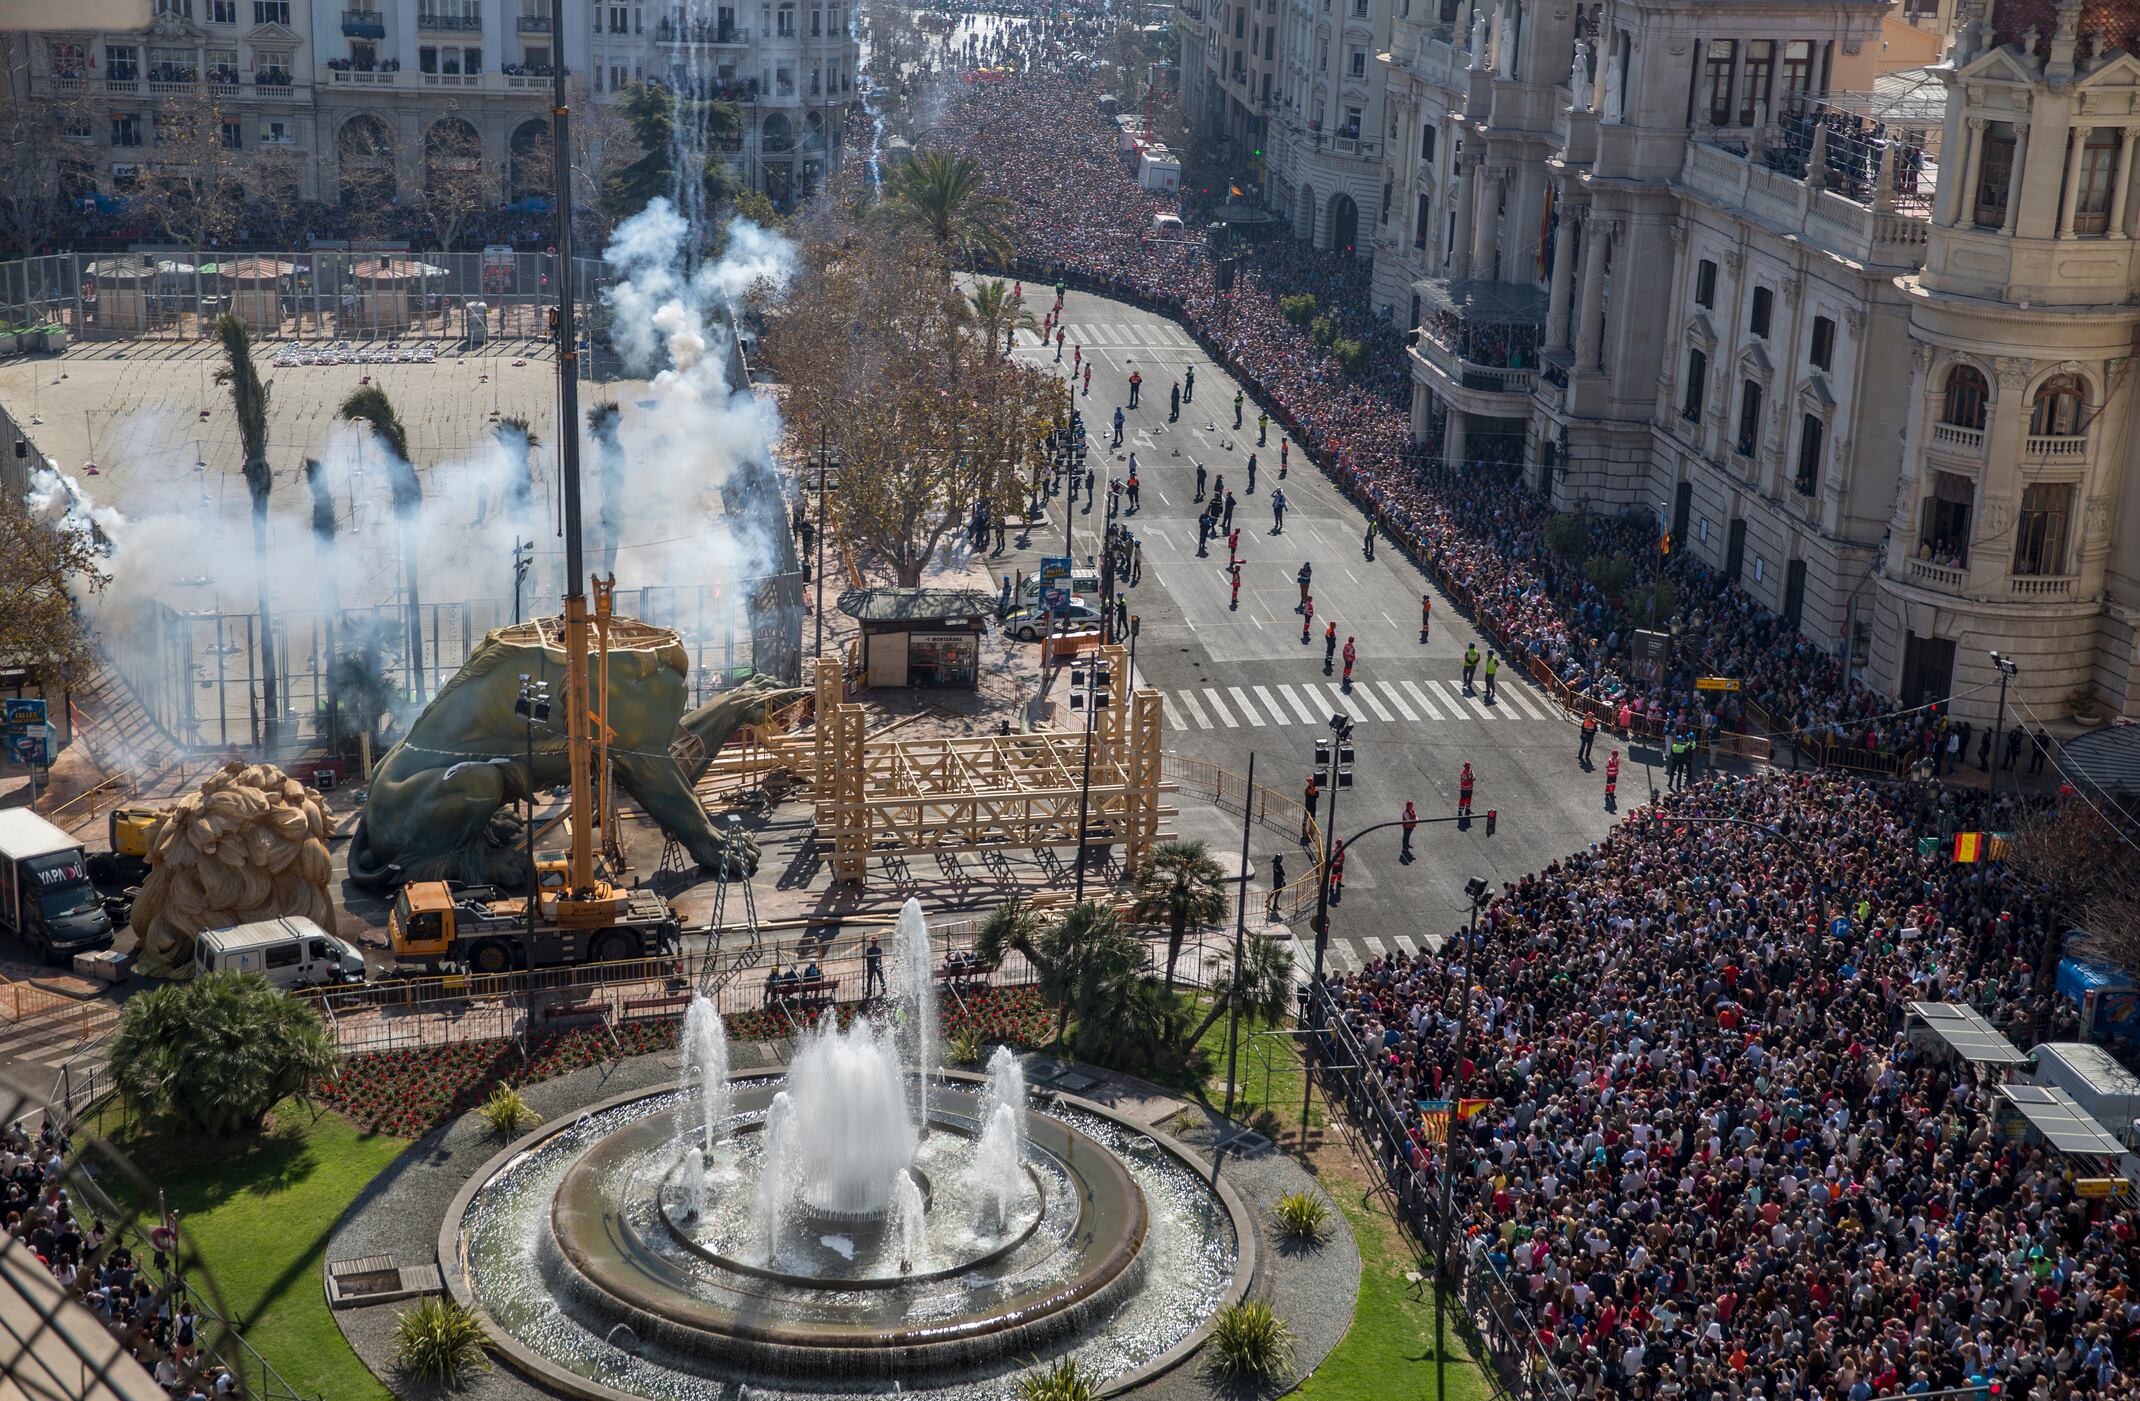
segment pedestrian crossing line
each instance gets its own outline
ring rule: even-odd
[[[1314,708],[1299,696],[1292,685],[1281,685],[1276,688],[1300,717],[1303,723],[1314,725],[1323,723],[1325,718],[1317,715]]]
[[[1439,720],[1442,716],[1426,692],[1415,681],[1405,680],[1403,685],[1420,707],[1426,718],[1432,720]]]
[[[1518,704],[1520,697],[1520,688],[1513,686],[1498,687],[1493,704],[1494,708],[1522,718],[1532,719],[1539,718]]]
[[[1172,697],[1162,694],[1163,711],[1168,728],[1176,732],[1187,728],[1183,715],[1176,707]]]
[[[1523,710],[1528,718],[1543,720],[1557,718],[1544,698],[1529,691],[1522,686],[1510,688],[1508,694],[1514,698],[1519,709]]]
[[[1381,687],[1386,692],[1390,703],[1407,723],[1419,723],[1419,717],[1405,701],[1396,682],[1382,682]]]
[[[1242,687],[1234,686],[1227,689],[1252,727],[1261,727],[1266,723],[1261,713]]]
[[[1258,700],[1269,712],[1277,725],[1282,727],[1290,723],[1290,718],[1286,709],[1278,701],[1268,688],[1256,685],[1253,689]]]
[[[1376,715],[1378,719],[1388,722],[1395,720],[1394,714],[1384,706],[1369,684],[1363,681],[1355,685],[1355,692]]]
[[[1216,689],[1204,693],[1203,699],[1207,702],[1212,712],[1219,722],[1229,729],[1239,727]]]
[[[1358,707],[1347,697],[1339,683],[1326,683],[1326,687],[1337,710],[1356,722],[1365,718]]]
[[[1460,681],[1445,681],[1444,684],[1456,699],[1456,714],[1463,714],[1463,707],[1467,704],[1482,718],[1492,718],[1492,712],[1474,695],[1467,695]]]
[[[1211,725],[1205,716],[1193,693],[1183,692],[1177,696],[1181,706],[1189,715],[1199,729],[1210,729]]]

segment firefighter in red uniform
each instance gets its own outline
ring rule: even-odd
[[[1475,778],[1468,761],[1463,764],[1459,778],[1459,799],[1458,810],[1460,815],[1468,817],[1471,812],[1474,794]]]

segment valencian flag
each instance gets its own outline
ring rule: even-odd
[[[1424,1141],[1430,1144],[1442,1144],[1446,1139],[1448,1122],[1451,1110],[1451,1102],[1447,1100],[1426,1100],[1416,1102],[1422,1117]],[[1456,1107],[1459,1120],[1466,1121],[1475,1116],[1491,1103],[1490,1099],[1478,1098],[1461,1100]]]

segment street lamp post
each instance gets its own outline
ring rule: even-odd
[[[1993,760],[1989,777],[1989,792],[1996,797],[2000,762],[2004,757],[2003,753],[2007,692],[2009,679],[2017,674],[2017,667],[2013,659],[1994,650],[1989,654],[2000,674],[1997,720],[1992,737]]]
[[[1321,986],[1328,940],[1328,904],[1333,836],[1335,832],[1338,788],[1351,783],[1354,753],[1350,741],[1353,725],[1351,718],[1340,712],[1332,714],[1328,722],[1334,742],[1318,738],[1316,745],[1316,764],[1323,770],[1329,801],[1324,829],[1324,852],[1318,884],[1316,913],[1311,927],[1315,935],[1314,985]]]
[[[539,901],[540,886],[535,864],[535,839],[536,825],[535,802],[536,783],[533,765],[533,730],[538,720],[547,723],[551,710],[548,683],[535,680],[526,672],[519,675],[519,689],[515,709],[524,721],[524,753],[527,788],[526,800],[525,845],[528,864],[528,888],[525,913],[525,928],[528,939],[533,940],[536,908]]]
[[[1445,1344],[1444,1295],[1454,1278],[1447,1261],[1456,1169],[1455,1148],[1462,1123],[1469,1003],[1469,960],[1473,955],[1478,914],[1491,893],[1487,882],[1477,876],[1467,880],[1465,890],[1470,903],[1469,926],[1459,965],[1464,971],[1458,986],[1458,1027],[1455,1041],[1456,1063],[1442,1150],[1442,1186],[1435,1252],[1437,1287],[1435,1291],[1436,1401],[1445,1397]]]
[[[1109,687],[1112,678],[1103,661],[1094,656],[1088,660],[1086,675],[1088,679],[1083,706],[1086,713],[1074,889],[1074,903],[1082,903],[1085,887],[1089,824],[1090,783],[1095,725],[1098,711],[1110,701]],[[1077,685],[1076,672],[1073,668],[1073,688]]]
[[[820,436],[816,555],[816,614],[814,654],[819,660],[823,658],[825,540],[828,490],[829,454],[825,430],[821,428]]]

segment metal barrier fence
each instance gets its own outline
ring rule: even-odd
[[[197,340],[212,334],[214,319],[227,312],[239,315],[257,339],[323,341],[525,338],[547,335],[559,261],[549,253],[363,251],[315,248],[237,253],[219,249],[57,254],[0,263],[0,355],[38,347],[15,341],[18,332],[56,326],[76,340]],[[606,341],[609,316],[601,294],[613,275],[600,259],[578,258],[573,261],[573,292],[582,331],[595,346]]]
[[[1439,1176],[1412,1169],[1407,1152],[1407,1111],[1392,1103],[1378,1078],[1366,1069],[1371,1064],[1324,985],[1304,991],[1306,1003],[1322,1026],[1306,1040],[1328,1084],[1369,1136],[1371,1146],[1407,1224],[1423,1244],[1434,1241],[1440,1219]],[[1484,1346],[1494,1377],[1519,1401],[1574,1401],[1575,1395],[1537,1341],[1539,1326],[1478,1248],[1452,1259],[1460,1299],[1475,1339]],[[1452,1222],[1452,1236],[1462,1241],[1461,1222]]]
[[[1252,803],[1255,823],[1266,830],[1274,831],[1307,849],[1308,870],[1265,899],[1273,918],[1291,919],[1312,913],[1320,880],[1323,842],[1318,820],[1296,800],[1257,784],[1252,794],[1244,777],[1204,760],[1168,753],[1162,755],[1164,777],[1178,785],[1181,792],[1205,797],[1223,811],[1239,812]]]
[[[420,606],[421,654],[410,656],[408,610],[399,603],[326,610],[276,609],[272,652],[284,714],[281,741],[332,740],[338,717],[330,707],[329,658],[364,651],[377,658],[380,674],[398,697],[430,694],[449,680],[490,630],[512,623],[510,599],[478,599]],[[241,607],[183,612],[155,601],[140,612],[134,624],[108,640],[107,651],[148,716],[181,747],[259,745],[264,702],[256,612]],[[802,582],[799,571],[726,585],[704,584],[619,589],[616,598],[617,613],[678,631],[691,658],[693,695],[702,701],[754,669],[793,684],[800,672]]]

